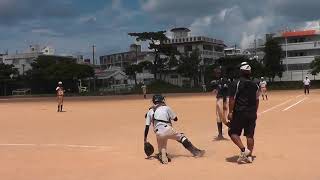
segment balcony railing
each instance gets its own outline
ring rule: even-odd
[[[294,64],[307,63],[311,63],[315,58],[315,56],[298,56],[296,57],[291,57],[285,58],[281,61],[283,61],[283,64]]]
[[[281,44],[281,46],[284,52],[287,48],[287,51],[303,50],[318,49],[320,50],[320,41],[313,41],[311,42],[292,43],[288,43],[287,45],[285,44]]]

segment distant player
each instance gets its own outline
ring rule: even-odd
[[[310,80],[307,75],[306,77],[303,81],[304,87],[304,92],[305,94],[309,94],[309,93],[311,82]]]
[[[172,126],[172,121],[179,121],[176,115],[169,106],[166,105],[164,97],[161,95],[153,95],[152,101],[154,105],[150,108],[146,115],[146,123],[144,137],[144,141],[146,144],[149,130],[149,126],[152,124],[157,139],[158,149],[159,152],[158,157],[161,163],[167,164],[170,160],[167,155],[167,143],[168,139],[176,140],[176,141],[181,143],[188,151],[192,153],[194,157],[199,157],[203,156],[205,152],[204,150],[200,150],[193,145],[183,133],[179,133],[174,130]]]
[[[56,88],[57,100],[58,104],[58,108],[57,112],[62,112],[63,105],[64,95],[64,89],[61,81],[59,82],[58,83],[58,87]]]
[[[264,99],[268,100],[267,89],[267,83],[264,79],[264,77],[261,77],[260,83],[259,84],[263,100],[266,100]]]
[[[146,98],[147,90],[147,86],[143,83],[145,82],[143,82],[141,87],[144,98],[145,100]]]
[[[213,89],[214,87],[213,93],[216,94],[216,116],[218,132],[218,136],[217,139],[224,139],[223,134],[223,123],[227,125],[228,106],[228,88],[230,81],[228,81],[224,78],[220,78],[218,81],[214,82],[213,83]]]
[[[203,83],[202,86],[202,90],[203,92],[207,92],[206,84]]]

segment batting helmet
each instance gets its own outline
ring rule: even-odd
[[[165,100],[164,96],[161,95],[161,94],[157,94],[153,96],[152,101],[154,104],[159,103],[163,103]]]

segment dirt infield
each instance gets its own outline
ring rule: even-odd
[[[1,113],[0,124],[0,177],[4,180],[125,180],[133,179],[152,180],[182,179],[186,180],[205,179],[245,180],[249,179],[270,180],[320,180],[319,166],[320,138],[320,91],[314,91],[308,96],[303,95],[301,91],[279,91],[270,93],[270,101],[261,101],[256,132],[256,147],[254,153],[256,158],[253,164],[239,165],[235,162],[239,151],[230,140],[224,141],[215,141],[216,132],[215,109],[215,99],[211,94],[204,95],[190,94],[182,96],[169,95],[166,102],[177,112],[180,122],[175,123],[174,127],[187,135],[194,144],[207,151],[205,157],[196,159],[192,157],[181,145],[175,142],[170,141],[168,151],[173,161],[167,165],[161,165],[156,159],[146,160],[143,151],[144,114],[150,105],[150,100],[144,100],[140,97],[131,96],[127,99],[122,97],[120,102],[115,98],[66,98],[65,103],[65,113],[56,113],[56,102],[54,98],[42,98],[18,100],[10,99],[0,99],[0,109]],[[150,132],[149,139],[152,144],[156,146],[154,134]]]

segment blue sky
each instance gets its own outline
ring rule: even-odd
[[[191,29],[193,35],[205,35],[223,40],[229,45],[237,44],[244,47],[255,38],[262,37],[264,33],[277,31],[286,27],[299,28],[317,28],[320,17],[317,12],[320,5],[320,0],[267,0],[263,1],[249,0],[155,0],[31,0],[0,0],[0,53],[8,49],[11,54],[17,50],[21,52],[30,44],[35,43],[52,46],[61,54],[79,54],[90,55],[92,43],[96,45],[98,55],[127,50],[129,44],[135,41],[126,34],[132,32],[166,30],[176,26],[184,26]]]

